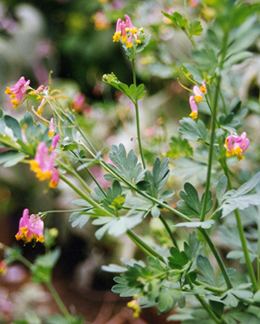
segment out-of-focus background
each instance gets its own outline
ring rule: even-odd
[[[120,46],[112,42],[116,19],[128,13],[138,27],[143,26],[151,36],[150,44],[137,59],[138,81],[146,83],[147,95],[141,104],[141,126],[144,139],[145,154],[148,160],[153,160],[155,154],[179,158],[178,153],[172,153],[168,143],[171,137],[177,133],[178,119],[188,114],[187,93],[176,80],[178,64],[191,56],[191,43],[181,31],[175,31],[160,11],[178,10],[192,17],[200,16],[204,24],[215,17],[210,7],[200,5],[200,1],[134,0],[49,0],[40,1],[2,0],[0,4],[0,96],[1,106],[11,114],[20,114],[9,107],[4,92],[5,86],[14,82],[22,75],[31,80],[31,84],[36,87],[41,84],[47,84],[50,77],[57,87],[63,89],[73,102],[80,95],[84,95],[84,103],[77,109],[78,118],[97,147],[104,150],[113,144],[124,143],[128,149],[135,146],[135,129],[133,108],[127,98],[113,91],[102,82],[102,75],[113,71],[121,81],[131,82],[131,73],[129,64]],[[68,221],[68,215],[64,213],[47,218],[48,227],[56,227],[59,232],[58,244],[61,248],[62,253],[54,274],[54,283],[70,310],[83,316],[86,322],[95,324],[112,323],[164,323],[164,317],[156,317],[152,310],[144,312],[141,319],[134,320],[130,311],[124,307],[126,301],[113,295],[110,291],[113,281],[111,275],[100,270],[101,265],[132,257],[136,251],[127,238],[123,237],[118,240],[108,237],[101,242],[97,241],[91,225],[75,230]],[[69,208],[73,197],[71,191],[61,184],[57,190],[48,190],[44,184],[37,182],[27,166],[19,166],[7,169],[0,168],[0,241],[11,246],[16,244],[14,237],[22,211],[26,206],[33,212],[48,210]],[[45,317],[57,311],[50,296],[43,287],[32,282],[25,268],[17,264],[10,267],[0,283],[0,323],[10,323],[16,320],[24,320],[28,323],[41,323]],[[224,80],[228,85],[227,95],[231,103],[235,95],[243,100],[250,99],[250,109],[254,110],[254,100],[259,94],[260,72],[259,45],[259,33],[252,29],[249,46],[254,47],[256,54],[232,72],[233,84],[228,77]],[[194,181],[200,181],[206,171],[201,167],[196,169],[196,165],[184,165],[176,159],[175,166],[179,168],[177,181],[173,185],[177,187],[183,181],[182,174],[189,168]],[[26,257],[32,260],[43,251],[43,247],[39,245],[34,246],[21,246]],[[259,123],[259,114],[246,121],[256,130]],[[93,172],[105,186],[102,170],[93,167]],[[157,224],[154,224],[154,232],[158,231]]]

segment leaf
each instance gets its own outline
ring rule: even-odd
[[[57,261],[60,255],[60,251],[59,249],[55,249],[54,251],[48,252],[44,255],[37,257],[35,262],[31,267],[32,274],[33,278],[33,281],[40,283],[48,283],[51,281],[51,277],[53,268]]]
[[[125,202],[125,195],[122,194],[122,188],[119,182],[117,180],[112,182],[112,187],[110,188],[106,191],[106,195],[104,196],[102,192],[101,193],[103,197],[102,201],[101,199],[103,205],[108,207],[112,209],[113,210],[120,210],[123,206]]]
[[[215,283],[215,276],[214,271],[208,259],[208,258],[205,257],[201,255],[200,254],[197,258],[197,263],[196,261],[198,272],[199,270],[200,276],[202,281],[212,285],[216,284]]]
[[[17,164],[22,161],[25,157],[25,154],[19,152],[11,151],[7,151],[9,152],[4,152],[0,154],[0,165],[2,165],[5,167],[11,167]]]
[[[168,159],[163,159],[161,162],[159,158],[156,158],[156,159],[153,166],[152,172],[148,171],[145,172],[144,183],[145,181],[145,189],[150,195],[154,197],[159,198],[162,190],[168,179],[169,173],[170,172],[168,166]]]
[[[188,30],[190,36],[198,36],[202,33],[203,29],[201,24],[199,20],[194,20],[196,21],[192,21],[189,25]]]
[[[182,15],[178,12],[176,11],[170,14],[166,12],[162,12],[164,16],[170,19],[174,27],[179,28],[183,30],[185,30],[187,28],[188,24],[188,20]]]
[[[183,157],[191,157],[193,154],[193,150],[188,141],[179,137],[171,137],[171,141],[169,144],[170,147],[167,153],[166,152],[166,156],[173,159]]]
[[[100,217],[96,219],[92,222],[94,225],[101,225],[101,228],[97,230],[95,234],[97,239],[99,240],[107,233],[110,235],[117,237],[127,232],[127,230],[134,228],[134,227],[142,222],[144,215],[144,213],[135,211],[128,211],[130,212],[126,215],[119,217]]]
[[[128,270],[126,269],[128,268],[124,267],[114,264],[110,264],[108,265],[103,265],[101,268],[103,271],[117,273],[122,273]]]
[[[189,183],[185,183],[184,186],[184,190],[180,192],[180,196],[182,199],[177,204],[178,209],[185,214],[191,217],[200,217],[200,215],[204,198],[204,194],[202,197],[201,202],[200,200],[197,192],[193,185]],[[206,204],[205,214],[211,209],[212,203],[211,194],[209,194],[208,197],[207,206]]]
[[[216,187],[216,196],[219,203],[223,198],[223,196],[227,188],[227,177],[223,175],[219,180]]]
[[[116,89],[122,92],[134,103],[135,103],[140,99],[144,97],[145,93],[145,89],[144,84],[139,84],[138,86],[134,84],[132,84],[129,86],[126,84],[118,80],[118,79],[114,73],[109,73],[111,74],[105,74],[103,77],[103,81],[108,84],[112,86]]]
[[[170,249],[170,254],[171,254],[169,258],[168,257],[169,264],[171,268],[176,269],[174,268],[180,269],[187,264],[189,260],[187,256],[184,251],[180,251],[176,248],[174,247]]]
[[[250,52],[246,51],[242,51],[242,52],[232,54],[231,56],[227,58],[224,64],[224,68],[227,68],[235,64],[245,60],[246,59],[251,57],[254,55]]]
[[[260,195],[257,193],[250,193],[260,182],[260,172],[256,173],[251,179],[236,190],[231,190],[225,193],[221,202],[221,207],[220,205],[219,210],[222,209],[222,217],[224,217],[228,215],[234,211],[236,209],[242,210],[248,208],[248,207],[254,205],[252,206],[260,205]]]
[[[4,119],[6,126],[10,128],[13,132],[14,136],[18,139],[22,139],[21,129],[18,121],[14,118],[8,115],[6,115],[5,114]]]
[[[201,141],[206,141],[207,139],[208,133],[205,125],[201,120],[195,121],[190,118],[185,117],[180,120],[180,125],[179,132],[183,138],[189,140],[194,141],[203,140]]]
[[[200,228],[207,229],[211,228],[214,224],[215,223],[214,220],[206,220],[208,221],[199,222],[201,221],[193,222],[195,221],[191,222],[185,222],[176,224],[175,227],[179,227],[194,228]]]
[[[162,288],[159,295],[158,304],[158,308],[160,312],[164,312],[169,310],[172,309],[172,308],[176,302],[173,295],[174,293],[175,292],[171,290],[166,288]]]
[[[133,150],[132,150],[128,153],[127,153],[123,144],[118,145],[120,146],[113,145],[111,151],[109,155],[111,160],[114,164],[115,165],[110,167],[115,168],[118,173],[123,177],[132,183],[135,184],[143,180],[144,176],[144,172],[141,164],[138,160]]]
[[[70,222],[72,227],[74,228],[75,227],[83,228],[87,223],[90,217],[91,216],[83,213],[85,212],[75,212],[71,214],[69,218],[69,222]]]

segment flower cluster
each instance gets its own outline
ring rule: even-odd
[[[116,25],[116,30],[113,36],[113,42],[120,42],[128,49],[132,49],[130,48],[136,47],[142,43],[145,37],[144,33],[143,28],[138,28],[134,26],[129,16],[125,14],[125,20],[123,20],[119,18]]]
[[[39,216],[32,214],[30,215],[28,209],[24,209],[22,217],[20,219],[19,224],[19,228],[17,233],[15,236],[17,240],[22,240],[26,243],[29,243],[33,241],[44,243],[44,237],[43,233],[44,229],[44,223]]]
[[[196,105],[202,101],[204,96],[207,92],[206,84],[204,80],[200,86],[195,85],[193,88],[193,96],[192,94],[189,98],[189,102],[191,110],[191,112],[189,116],[194,120],[198,118],[198,105]]]
[[[225,142],[226,156],[229,157],[236,156],[240,161],[243,157],[243,153],[246,151],[250,144],[250,140],[247,137],[246,131],[245,133],[244,131],[241,135],[233,134],[229,135],[226,139]]]
[[[52,140],[52,143],[50,148],[48,149],[47,145],[43,142],[40,142],[38,145],[35,157],[34,159],[29,161],[31,170],[35,173],[38,180],[43,181],[49,180],[49,187],[52,188],[56,188],[58,184],[59,178],[59,174],[58,170],[55,166],[56,152],[54,151],[57,146],[60,137],[59,135],[55,135]]]
[[[14,108],[17,108],[22,102],[24,98],[29,87],[30,81],[31,80],[27,80],[22,76],[16,83],[15,85],[6,88],[5,93],[10,97],[10,101]]]

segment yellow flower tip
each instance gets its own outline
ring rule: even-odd
[[[5,94],[10,95],[12,92],[10,88],[11,87],[6,87],[5,92]]]
[[[29,160],[30,167],[31,171],[36,172],[38,172],[39,168],[39,163],[35,160]]]
[[[59,182],[51,180],[49,183],[49,188],[54,189],[57,187],[58,183]]]
[[[137,34],[138,30],[136,27],[134,27],[130,29],[130,32],[133,34]]]
[[[143,42],[139,39],[136,39],[135,41],[137,45],[138,43],[138,45],[142,43]]]
[[[231,157],[236,156],[239,161],[243,159],[244,159],[243,152],[243,151],[240,147],[236,147],[236,148],[231,149],[233,150],[228,150],[226,152],[226,156],[227,158]],[[226,144],[225,147],[227,149]]]
[[[200,87],[200,91],[204,94],[208,93],[207,92],[206,86],[205,85],[201,85]]]
[[[127,307],[133,310],[133,316],[134,318],[138,318],[140,317],[141,309],[137,301],[134,299],[127,303]]]
[[[126,48],[132,48],[133,47],[133,43],[128,41],[127,41],[125,45],[126,45]]]
[[[200,103],[202,101],[203,97],[199,95],[195,95],[194,98],[194,99],[196,103]]]
[[[34,237],[35,241],[40,243],[44,243],[44,236],[42,235],[35,235]]]
[[[194,111],[190,113],[189,116],[190,117],[194,120],[196,120],[198,117],[198,112]]]
[[[30,239],[32,238],[28,237],[27,233],[28,235],[28,228],[26,227],[22,227],[18,230],[20,231],[15,235],[16,240],[22,240],[26,242],[30,242],[32,240]]]
[[[115,32],[113,36],[113,42],[119,42],[121,37],[121,32]]]
[[[37,110],[37,114],[41,116],[42,116],[43,110],[43,106],[39,106]]]
[[[49,180],[50,179],[52,174],[51,171],[47,170],[48,171],[42,171],[40,167],[38,162],[35,160],[31,160],[29,161],[31,172],[32,170],[35,174],[38,180],[41,181]]]
[[[49,130],[48,133],[48,137],[51,138],[54,136],[55,132],[53,130]]]

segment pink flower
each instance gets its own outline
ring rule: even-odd
[[[7,87],[5,91],[5,92],[8,96],[9,94],[10,100],[14,108],[16,108],[23,100],[26,94],[26,92],[30,83],[30,80],[27,80],[27,82],[23,76],[16,82],[16,84],[10,87]]]
[[[87,106],[86,102],[86,98],[84,94],[80,93],[79,93],[77,94],[76,94],[72,102],[72,107],[75,111],[80,112],[81,112],[89,107]]]
[[[125,15],[125,20],[123,20],[119,18],[117,21],[116,26],[116,30],[113,36],[113,42],[117,42],[121,41],[122,44],[126,46],[126,48],[131,48],[135,45],[137,46],[142,43],[143,29],[141,28],[136,28],[133,24],[130,17],[127,15]]]
[[[51,118],[49,124],[49,128],[48,135],[51,139],[54,135],[55,133],[55,127],[54,120],[55,119]]]
[[[5,275],[7,270],[7,265],[5,261],[6,260],[2,260],[1,262],[0,260],[0,275]]]
[[[193,88],[193,96],[192,94],[189,98],[189,103],[191,110],[191,112],[189,116],[193,119],[197,119],[198,117],[198,107],[197,103],[200,103],[203,99],[204,96],[207,92],[206,83],[204,80],[200,86],[196,85]]]
[[[198,118],[198,107],[195,100],[194,96],[190,96],[189,98],[189,102],[191,110],[191,113],[188,115],[194,120]]]
[[[56,134],[53,138],[52,140],[51,149],[52,150],[56,149],[57,146],[60,139],[60,135],[58,134]]]
[[[59,175],[58,171],[55,166],[55,163],[56,153],[52,150],[56,148],[59,138],[59,135],[57,135],[53,138],[53,142],[50,151],[44,142],[39,143],[36,154],[34,159],[29,161],[31,170],[35,173],[38,180],[40,181],[44,181],[49,180],[49,187],[52,188],[58,187],[57,186],[59,179]]]
[[[229,135],[226,139],[224,145],[226,149],[226,156],[228,157],[237,156],[237,157],[240,161],[243,157],[243,153],[246,151],[250,144],[250,140],[247,137],[246,132],[243,132],[240,136],[236,134]]]
[[[16,235],[15,236],[17,240],[22,240],[26,243],[28,243],[34,240],[37,242],[44,242],[44,237],[43,233],[44,229],[44,223],[39,216],[33,214],[29,216],[29,211],[28,209],[24,209],[22,217],[20,218],[19,225],[19,229]]]

